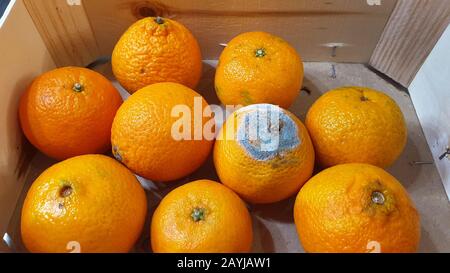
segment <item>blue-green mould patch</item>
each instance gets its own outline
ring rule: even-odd
[[[285,152],[296,148],[302,143],[299,138],[297,125],[285,111],[277,106],[269,104],[255,104],[239,109],[237,114],[242,116],[241,122],[239,123],[237,131],[237,140],[240,146],[244,148],[248,155],[254,159],[260,161],[265,161],[270,160],[280,155]]]

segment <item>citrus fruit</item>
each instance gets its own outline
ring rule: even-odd
[[[413,252],[417,251],[420,238],[420,223],[419,216],[405,189],[396,179],[381,168],[366,164],[354,163],[340,165],[324,170],[309,180],[302,188],[297,197],[294,208],[294,219],[301,242],[306,252],[369,252],[378,250],[382,252]]]
[[[88,69],[77,67],[64,67],[47,72],[36,78],[22,96],[20,102],[19,113],[21,126],[25,135],[29,141],[43,153],[56,159],[64,159],[74,156],[92,153],[102,153],[108,150],[110,146],[110,134],[113,118],[122,101],[119,93],[108,80],[98,73]]]
[[[118,81],[128,92],[132,93],[150,84],[162,82],[176,82],[187,86],[191,88],[195,88],[199,81],[202,69],[202,61],[200,49],[196,40],[189,30],[180,23],[166,18],[156,17],[148,17],[138,21],[129,27],[119,40],[114,49],[112,55],[112,66],[113,72]]]
[[[311,177],[314,165],[314,150],[306,128],[293,114],[277,106],[268,104],[257,104],[244,107],[236,111],[229,117],[219,133],[214,149],[214,163],[221,182],[232,189],[244,199],[253,203],[270,203],[279,201],[296,193],[305,182]]]
[[[151,246],[154,252],[195,252],[199,253],[212,252],[226,253],[237,252],[249,252],[252,244],[252,224],[250,215],[243,201],[231,190],[219,183],[208,180],[198,180],[179,187],[169,193],[161,202],[153,214],[151,225]]]
[[[32,252],[69,252],[71,245],[78,244],[80,252],[127,252],[131,250],[134,244],[139,237],[145,221],[147,206],[145,193],[134,175],[122,165],[113,159],[102,155],[84,155],[71,158],[56,164],[44,171],[33,183],[27,194],[22,210],[21,225],[22,240],[27,249]]]
[[[344,87],[327,92],[316,101],[310,109],[306,118],[306,124],[315,148],[318,161],[322,166],[327,167],[345,163],[366,163],[385,168],[392,164],[399,156],[405,147],[407,139],[407,129],[403,115],[397,104],[390,97],[379,91],[363,87]]]
[[[209,125],[214,127],[214,119],[202,115],[203,111],[208,107],[208,103],[196,92],[180,84],[174,83],[158,83],[146,87],[131,95],[123,104],[118,111],[112,126],[112,146],[114,156],[137,174],[151,180],[161,182],[174,180],[184,177],[200,167],[210,153],[214,136],[209,139],[202,134],[203,128]],[[196,112],[200,115],[195,118]]]
[[[215,87],[217,95],[222,103],[226,105],[245,105],[263,103],[268,103],[278,105],[284,108],[291,106],[298,95],[302,86],[303,76],[303,64],[301,59],[294,48],[281,38],[264,32],[248,32],[239,35],[231,40],[227,45],[220,57],[215,76]]]

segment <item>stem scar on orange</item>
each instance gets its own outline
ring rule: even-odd
[[[303,80],[303,64],[300,57],[294,48],[281,38],[264,32],[248,32],[239,35],[231,40],[221,54],[217,68],[215,78],[215,87],[217,95],[224,105],[245,105],[263,103],[268,103],[278,105],[284,108],[291,106],[299,94]]]
[[[70,242],[78,243],[81,252],[127,252],[131,250],[141,233],[145,220],[147,209],[147,203],[145,193],[134,175],[125,167],[110,157],[99,155],[84,155],[65,160],[52,166],[43,172],[33,183],[27,194],[22,210],[21,225],[22,240],[27,249],[32,252],[69,252]]]
[[[44,154],[57,159],[64,159],[79,155],[93,153],[104,153],[110,148],[111,125],[117,110],[122,102],[120,94],[108,80],[97,72],[79,67],[64,67],[47,72],[36,78],[22,96],[20,102],[19,110],[20,124],[27,139]]]
[[[148,85],[161,82],[173,82],[182,84],[194,89],[200,80],[202,69],[202,59],[199,45],[196,39],[187,28],[180,23],[170,19],[158,17],[148,17],[138,21],[129,27],[119,40],[114,49],[112,55],[112,66],[113,72],[119,82],[129,93],[133,93],[138,90]]]
[[[151,225],[151,246],[154,252],[160,253],[165,252],[195,252],[199,253],[210,252],[230,253],[235,252],[247,252],[251,250],[253,235],[251,217],[244,202],[231,190],[219,183],[208,180],[197,180],[177,188],[168,194],[161,202],[153,214]]]
[[[420,219],[414,205],[403,186],[392,176],[382,169],[371,165],[358,163],[338,165],[325,170],[310,179],[299,192],[294,207],[294,217],[301,243],[307,252],[369,252],[373,243],[378,244],[381,252],[414,252],[418,249],[420,238]]]

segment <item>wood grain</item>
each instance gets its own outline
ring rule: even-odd
[[[30,162],[35,154],[35,150],[28,143],[23,136],[18,121],[18,105],[20,96],[34,78],[43,72],[55,67],[54,63],[30,17],[22,1],[16,1],[4,24],[0,29],[0,51],[2,55],[0,59],[0,92],[1,96],[0,105],[0,187],[0,238],[2,237],[9,223],[10,218],[14,211],[18,199],[31,166]]]
[[[369,62],[371,66],[384,73],[407,88],[408,87],[425,60],[446,28],[450,21],[450,0],[399,0],[390,18]]]
[[[110,55],[115,44],[120,36],[130,24],[143,17],[156,15],[172,18],[185,24],[193,33],[199,41],[204,59],[218,59],[223,48],[218,44],[226,43],[233,37],[242,32],[260,30],[270,32],[284,38],[296,47],[305,61],[338,61],[367,63],[387,21],[395,5],[396,0],[384,0],[380,6],[369,6],[365,1],[343,0],[316,1],[306,0],[285,0],[281,1],[263,0],[250,0],[246,1],[230,0],[223,1],[209,0],[195,0],[191,1],[179,0],[150,1],[112,0],[84,0],[83,4],[103,55]],[[336,51],[336,57],[331,56],[332,49],[326,45],[330,43],[339,43],[345,45]]]
[[[77,65],[82,66],[87,65],[98,57],[99,53],[99,48],[96,40],[94,36],[89,22],[82,5],[69,5],[67,0],[23,0],[32,18],[55,62],[59,66]]]

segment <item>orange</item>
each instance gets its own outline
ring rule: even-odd
[[[228,119],[219,134],[214,147],[214,163],[221,182],[232,189],[247,201],[254,203],[272,203],[287,198],[297,192],[306,181],[311,177],[314,165],[314,150],[306,128],[293,114],[277,106],[266,104],[258,104],[241,108],[233,113]]]
[[[200,49],[196,40],[189,30],[180,23],[166,18],[156,17],[148,17],[138,21],[129,27],[119,40],[114,49],[112,55],[112,66],[113,72],[119,82],[128,92],[132,93],[150,84],[162,82],[176,82],[187,86],[191,88],[195,88],[199,81],[202,70],[202,59]]]
[[[36,78],[21,97],[19,110],[20,122],[24,133],[30,142],[42,152],[51,157],[58,159],[64,159],[74,156],[92,153],[102,153],[108,150],[110,146],[110,132],[113,119],[117,110],[123,101],[118,92],[108,80],[98,73],[88,69],[77,67],[64,67],[47,72]]]
[[[219,183],[208,180],[198,180],[179,187],[169,193],[161,202],[153,214],[151,225],[151,246],[154,252],[160,253],[165,252],[195,252],[199,253],[212,252],[226,253],[237,252],[250,252],[252,244],[252,224],[250,215],[243,201],[231,190]]]
[[[114,159],[101,155],[83,155],[63,161],[52,166],[43,172],[34,182],[28,192],[22,209],[21,226],[22,240],[27,249],[32,252],[69,252],[71,246],[79,247],[80,252],[129,252],[141,233],[145,220],[147,208],[146,197],[144,191],[133,174]]]
[[[113,153],[117,159],[139,175],[154,181],[169,181],[181,178],[189,174],[201,166],[209,154],[212,147],[212,142],[214,135],[209,139],[202,134],[204,127],[214,127],[214,119],[201,114],[209,108],[208,103],[196,92],[180,84],[174,83],[158,83],[146,87],[131,95],[123,104],[118,111],[112,126],[112,141]]]
[[[215,77],[215,87],[217,95],[222,103],[226,105],[245,105],[261,103],[268,103],[278,105],[284,108],[291,106],[299,93],[303,82],[303,64],[300,57],[294,48],[281,38],[264,32],[247,32],[239,35],[231,40],[227,45],[220,57]]]
[[[344,87],[327,92],[316,101],[310,109],[306,118],[306,124],[312,139],[316,152],[318,161],[322,166],[327,167],[345,163],[366,163],[385,168],[392,164],[401,154],[406,144],[407,138],[407,129],[403,115],[395,101],[382,92],[363,87]]]
[[[300,191],[297,197],[294,208],[294,217],[300,239],[306,252],[368,252],[372,251],[391,252],[415,252],[418,248],[420,237],[420,223],[419,216],[412,202],[403,186],[392,176],[382,169],[366,164],[355,163],[340,165],[326,169],[309,180]]]

